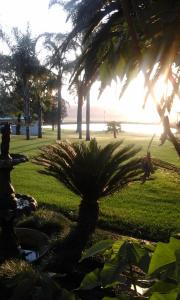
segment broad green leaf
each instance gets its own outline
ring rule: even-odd
[[[93,256],[97,254],[102,253],[106,250],[111,248],[114,242],[111,240],[103,240],[99,242],[94,245],[85,252],[82,257],[80,261],[84,260],[85,259]]]
[[[156,246],[151,243],[146,243],[145,245],[144,243],[144,248],[151,252],[154,252],[156,247],[154,247]]]
[[[149,268],[150,260],[151,259],[148,253],[146,254],[140,258],[140,261],[139,259],[138,265],[141,269],[142,270],[146,273],[147,273]]]
[[[143,257],[147,255],[147,251],[144,249],[137,243],[130,242],[126,241],[122,246],[119,251],[119,253],[124,261],[125,259],[128,265],[130,265],[134,264],[135,265],[139,265],[139,264],[143,258]]]
[[[93,289],[93,288],[101,285],[100,278],[100,271],[99,269],[95,269],[94,271],[87,274],[86,275],[81,283],[80,288],[81,289],[86,290]]]
[[[136,243],[132,243],[131,245],[131,249],[130,256],[132,251],[133,252],[135,257],[135,261],[133,263],[138,266],[145,272],[149,271],[148,270],[149,265],[150,261],[150,257],[147,250],[140,245],[141,244]]]
[[[118,253],[121,247],[125,242],[124,240],[118,240],[116,241],[115,241],[112,247],[113,253],[116,254]]]
[[[119,258],[116,256],[115,258],[111,260],[106,263],[105,264],[102,270],[100,275],[101,277],[101,281],[103,286],[105,286],[110,285],[118,281],[120,274],[124,268],[126,264],[125,262],[121,262],[120,264]]]
[[[112,285],[113,283],[117,283],[117,281],[121,282],[121,278],[120,273],[128,266],[132,264],[137,264],[137,263],[139,259],[139,255],[138,253],[131,242],[125,241],[124,243],[123,241],[117,244],[116,245],[115,250],[116,252],[118,248],[119,249],[116,255],[112,255],[112,256],[111,260],[105,263],[103,268],[101,272],[101,276],[102,284],[103,286]]]
[[[167,294],[153,293],[153,294],[150,298],[149,300],[177,300],[178,292],[172,292]]]
[[[137,253],[135,248],[134,247],[133,243],[129,242],[125,242],[123,246],[121,248],[119,252],[121,256],[121,259],[126,261],[126,262],[128,266],[133,264],[137,265],[138,261],[138,253]]]
[[[180,249],[180,240],[176,239],[172,237],[169,243],[164,243],[160,242],[158,243],[154,253],[151,260],[148,272],[148,274],[151,274],[158,270],[160,268],[167,265],[172,263],[175,262],[176,259],[175,252]]]
[[[148,290],[148,294],[151,294],[155,292],[162,293],[169,293],[170,291],[175,289],[176,287],[176,285],[174,284],[163,281],[159,281],[157,282]]]

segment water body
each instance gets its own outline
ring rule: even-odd
[[[126,124],[121,124],[121,129],[123,132],[140,134],[153,135],[151,134],[161,135],[163,131],[163,129],[162,125],[152,124],[132,124],[128,123]],[[90,125],[90,129],[91,131],[100,132],[107,131],[107,123],[91,123]],[[73,124],[62,124],[62,129],[67,130],[76,130],[76,125],[75,123]],[[86,129],[86,124],[82,124],[82,130],[85,131]],[[52,127],[48,125],[46,126],[42,126],[45,128],[50,128]],[[173,133],[174,133],[177,131],[174,129],[172,129]]]

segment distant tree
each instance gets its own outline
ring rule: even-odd
[[[0,84],[0,115],[1,117],[5,116],[14,115],[19,112],[20,107],[13,97],[12,96],[11,92],[8,91],[2,82]]]
[[[82,106],[85,101],[86,103],[86,141],[90,141],[90,90],[91,86],[94,81],[92,81],[86,84],[86,72],[90,66],[87,60],[82,62],[82,56],[80,55],[77,60],[77,62],[74,66],[74,70],[71,83],[71,86],[74,85],[79,89],[77,89],[78,95],[77,122],[78,126],[76,127],[79,132],[79,138],[82,139]],[[68,19],[70,19],[75,27],[72,31],[66,38],[62,46],[62,52],[66,52],[68,48],[73,48],[75,44],[79,44],[79,49],[84,48],[83,50],[84,52],[85,48],[82,42],[84,34],[84,30],[76,30],[76,17],[77,9],[79,1],[69,1],[65,2],[60,0],[51,0],[50,3],[50,7],[55,4],[61,5],[65,9],[68,14]],[[79,65],[81,66],[76,73],[76,71]],[[93,65],[93,59],[91,56],[91,61]],[[84,19],[82,15],[82,23]]]
[[[30,91],[31,83],[34,77],[39,75],[42,70],[41,69],[40,64],[37,58],[35,48],[36,42],[31,36],[29,29],[28,28],[25,34],[23,34],[16,29],[14,29],[14,35],[16,40],[16,44],[11,47],[12,54],[11,59],[12,57],[12,68],[15,73],[17,82],[17,93],[22,97],[24,104],[24,112],[26,131],[26,139],[30,139],[30,133],[29,129],[30,121]]]
[[[3,66],[0,67],[1,74],[0,75],[0,79],[6,90],[12,102],[16,104],[16,109],[13,111],[23,112],[25,121],[26,131],[26,139],[30,139],[30,133],[29,128],[31,120],[31,113],[35,98],[34,95],[39,95],[40,89],[40,84],[38,84],[47,73],[47,71],[45,67],[41,65],[38,59],[36,51],[36,45],[37,39],[32,37],[28,27],[25,33],[23,33],[16,28],[13,28],[13,35],[11,39],[6,36],[3,37],[9,47],[10,53],[9,55],[1,55],[0,59],[3,61]],[[41,93],[42,91],[42,84],[41,86]],[[36,94],[35,91],[35,85],[36,87]]]
[[[32,108],[34,113],[36,113],[38,117],[38,138],[42,138],[42,127],[43,113],[47,110],[51,109],[52,103],[55,97],[53,96],[54,90],[54,83],[55,77],[53,73],[46,68],[44,67],[42,74],[38,74],[40,75],[32,82],[31,89]]]
[[[57,125],[58,123],[58,108],[57,101],[58,103],[57,95],[52,97],[54,98],[53,99],[50,106],[44,113],[44,122],[47,124],[51,124],[54,131],[54,125]],[[66,116],[67,118],[67,104],[65,100],[63,99],[61,99],[61,117],[60,115],[61,122]]]
[[[45,34],[41,36],[45,38],[45,40],[44,45],[49,52],[49,54],[47,58],[47,64],[51,70],[54,70],[54,74],[56,75],[56,80],[55,78],[54,85],[56,86],[57,92],[57,100],[58,98],[57,107],[58,112],[57,115],[57,140],[61,140],[61,124],[62,96],[63,78],[65,67],[65,66],[67,62],[65,54],[67,52],[62,52],[61,47],[66,37],[66,35],[59,33],[60,34],[49,33],[45,33]]]
[[[120,122],[112,121],[113,122],[108,122],[107,125],[107,131],[109,132],[113,132],[114,139],[115,138],[117,138],[117,135],[120,131],[121,133],[121,126]]]
[[[0,56],[0,109],[1,115],[5,115],[14,114],[21,110],[22,105],[21,101],[16,95],[14,92],[16,84],[15,75],[12,69],[11,59],[11,55],[6,55],[1,53]]]

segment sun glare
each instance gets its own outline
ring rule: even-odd
[[[99,100],[97,102],[97,97],[99,84],[97,82],[93,87],[91,93],[91,97],[93,105],[103,108],[104,112],[104,121],[113,121],[111,120],[121,121],[128,124],[124,124],[122,125],[125,131],[136,132],[147,134],[154,134],[154,133],[158,135],[162,133],[163,129],[158,113],[156,109],[156,104],[160,102],[163,96],[169,96],[172,91],[172,87],[170,84],[166,85],[163,77],[157,82],[154,88],[154,92],[155,100],[150,94],[144,107],[143,106],[146,93],[144,86],[144,78],[141,72],[137,77],[137,78],[130,82],[122,98],[119,100],[120,90],[120,82],[113,81],[111,85],[106,88],[102,94]],[[175,120],[177,113],[177,105],[172,110],[172,118]],[[148,126],[144,125],[149,122]]]

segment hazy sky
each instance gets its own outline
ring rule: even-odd
[[[16,26],[22,30],[26,28],[28,21],[32,30],[33,35],[48,31],[48,32],[52,32],[67,31],[69,27],[66,23],[66,18],[65,14],[60,6],[56,5],[48,9],[49,0],[0,0],[0,23],[4,30],[8,31],[14,26]]]
[[[24,32],[29,22],[33,37],[44,32],[67,32],[70,28],[70,24],[66,24],[66,16],[62,9],[58,4],[48,9],[49,0],[0,0],[0,25],[4,31],[10,33],[11,27],[17,27]],[[112,88],[107,88],[100,100],[97,100],[98,93],[97,88],[94,87],[91,92],[91,101],[94,106],[98,107],[97,111],[101,112],[101,120],[103,116],[118,119],[118,114],[121,118],[123,114],[126,120],[153,121],[160,121],[151,99],[147,103],[145,110],[142,109],[143,97],[143,80],[137,78],[130,86],[123,99],[119,100],[119,87],[114,83]],[[71,105],[76,103],[71,98]],[[159,91],[162,89],[160,86]]]

